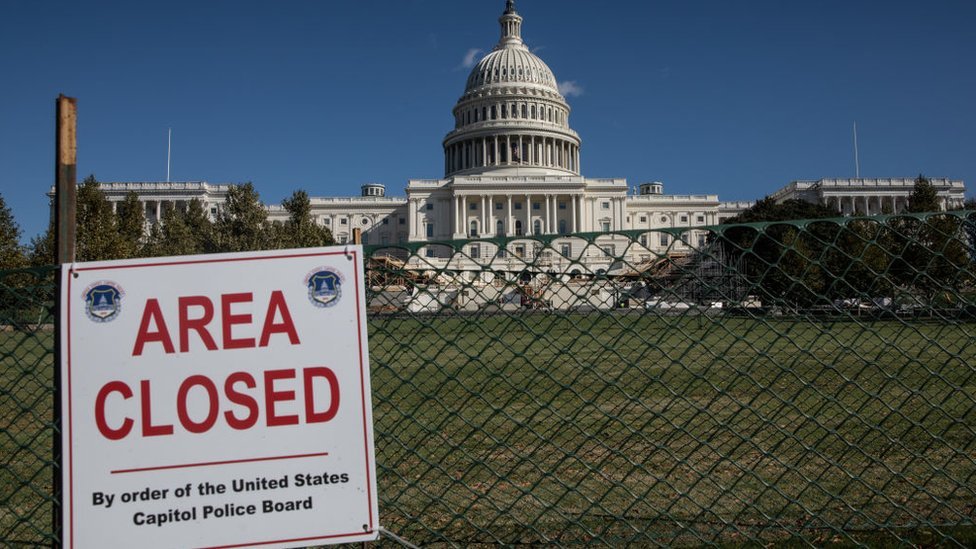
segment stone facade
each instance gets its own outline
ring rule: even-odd
[[[822,179],[815,181],[794,181],[770,195],[778,204],[790,199],[797,199],[831,208],[845,215],[877,215],[903,212],[907,206],[908,198],[914,188],[915,178],[881,178],[877,179],[851,178],[849,179]],[[938,193],[942,210],[961,208],[965,200],[965,186],[962,181],[943,178],[933,178],[929,180]]]

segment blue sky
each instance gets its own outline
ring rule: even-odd
[[[451,109],[466,81],[465,59],[472,50],[489,51],[496,42],[504,0],[230,1],[80,2],[5,0],[0,5],[0,189],[28,238],[45,228],[48,212],[44,194],[53,180],[54,100],[60,92],[79,99],[79,178],[92,173],[101,180],[166,180],[166,128],[173,128],[172,180],[253,181],[266,202],[275,203],[301,187],[315,196],[356,195],[362,182],[385,182],[389,194],[402,196],[407,179],[442,177],[441,139],[452,127]],[[725,200],[756,200],[793,179],[853,176],[852,122],[857,119],[862,177],[949,176],[976,186],[976,28],[976,4],[970,0],[873,2],[854,0],[816,2],[685,0],[594,2],[558,0],[518,0],[526,41],[564,83],[573,83],[571,124],[583,138],[582,167],[588,177],[626,177],[632,185],[660,179],[669,193],[715,193]]]

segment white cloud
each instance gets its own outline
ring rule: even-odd
[[[478,60],[478,56],[483,50],[477,48],[473,48],[468,50],[463,59],[461,65],[461,67],[470,69],[475,65]]]
[[[558,91],[565,97],[574,97],[583,95],[584,91],[583,87],[579,85],[577,81],[564,81],[558,83]]]

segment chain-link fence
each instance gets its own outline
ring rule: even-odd
[[[431,244],[368,247],[366,268],[381,522],[387,529],[418,545],[538,544],[679,545],[766,543],[807,544],[976,544],[976,286],[974,218],[954,214],[858,218],[592,234],[500,237]],[[50,541],[51,351],[49,302],[3,304],[2,492],[0,542]],[[7,275],[1,291],[15,287]]]
[[[55,540],[54,513],[56,502],[54,483],[56,468],[54,445],[56,437],[54,414],[55,391],[54,384],[54,336],[53,331],[56,268],[0,271],[0,546],[52,546]]]

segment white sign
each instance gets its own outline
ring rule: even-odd
[[[379,534],[361,246],[75,264],[65,268],[62,283],[62,365],[63,526],[65,547],[290,547],[375,540]]]

